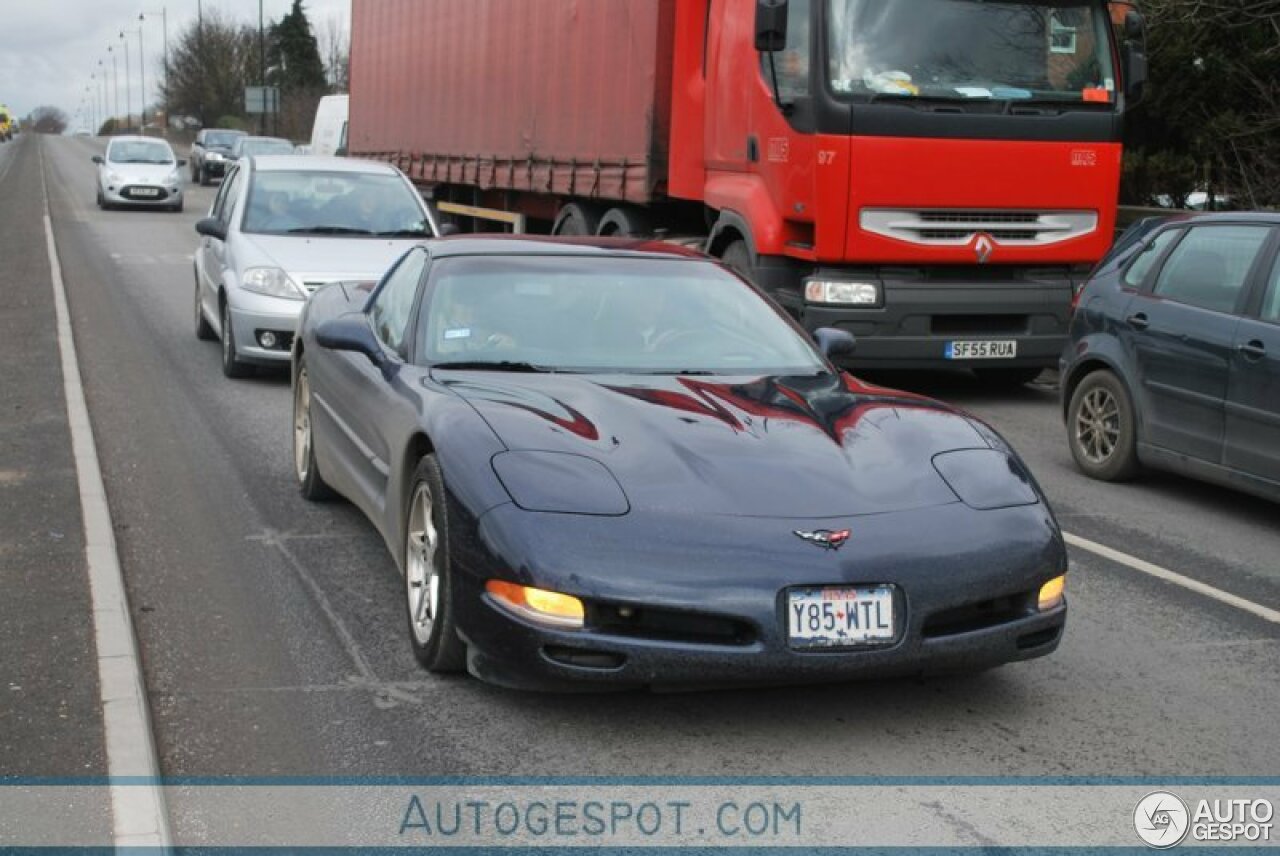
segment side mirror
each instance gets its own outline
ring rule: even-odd
[[[843,357],[851,357],[856,350],[856,337],[847,331],[835,328],[819,328],[813,332],[813,337],[824,356],[833,361]]]
[[[105,163],[103,156],[99,155],[94,155],[91,159],[93,163],[101,165]]]
[[[200,220],[195,224],[195,228],[196,232],[203,236],[214,238],[218,240],[225,241],[227,236],[227,228],[218,218],[208,217]]]
[[[757,0],[755,23],[755,49],[759,52],[780,52],[786,48],[788,16],[788,0]]]
[[[363,354],[376,366],[385,370],[387,359],[374,335],[366,317],[361,313],[353,313],[323,322],[316,329],[315,336],[317,344],[330,350],[354,352]]]
[[[438,236],[443,237],[460,234],[462,229],[455,223],[447,222],[441,224],[439,228]]]
[[[1145,83],[1148,78],[1148,62],[1145,43],[1145,21],[1142,15],[1134,10],[1126,14],[1124,21],[1124,29],[1126,40],[1122,48],[1122,56],[1125,91],[1130,107],[1138,105],[1142,97]]]

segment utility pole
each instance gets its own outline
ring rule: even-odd
[[[201,68],[203,69],[205,56],[202,5],[201,0],[197,0],[198,18],[198,51]],[[201,128],[207,127],[207,120],[205,100],[205,88],[203,76],[200,80],[200,94],[199,105]]]
[[[108,50],[112,60],[112,74],[114,85],[114,118],[118,123],[120,102],[119,93],[118,64],[118,55],[114,54],[113,46],[109,45]],[[113,136],[119,128],[113,126]]]
[[[265,88],[266,84],[265,68],[266,58],[264,19],[264,7],[263,0],[259,0],[259,42],[260,64],[259,85]],[[267,115],[265,112],[259,116],[259,134],[266,134]],[[264,90],[264,110],[267,105]]]

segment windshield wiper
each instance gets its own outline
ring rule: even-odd
[[[316,234],[339,234],[370,235],[374,234],[371,230],[333,225],[319,225],[294,228],[288,230],[288,234],[297,234],[301,233]]]
[[[477,360],[473,361],[455,361],[435,363],[430,367],[434,369],[461,370],[478,370],[517,373],[555,373],[557,369],[520,361],[490,361]]]
[[[423,229],[396,229],[398,230],[381,231],[374,234],[379,237],[398,237],[402,236],[411,237],[430,237],[432,234]]]

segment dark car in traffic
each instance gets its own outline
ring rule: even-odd
[[[239,138],[246,136],[245,132],[231,129],[204,129],[199,131],[191,149],[189,161],[192,181],[204,186],[211,184],[214,178],[220,178],[225,175],[230,162],[232,149]]]
[[[304,309],[293,351],[295,470],[304,495],[316,500],[339,492],[377,526],[402,572],[409,634],[417,658],[432,671],[461,670],[506,686],[544,688],[809,682],[871,676],[978,670],[1048,654],[1058,646],[1066,619],[1064,543],[1048,504],[1022,460],[989,426],[934,400],[861,383],[832,364],[856,344],[846,331],[818,330],[812,339],[774,303],[717,260],[661,243],[618,239],[433,239],[407,252],[375,288],[342,282],[317,291]]]
[[[1078,295],[1069,344],[1060,362],[1061,398],[1071,452],[1079,467],[1091,477],[1113,481],[1132,478],[1143,466],[1169,470],[1280,501],[1280,259],[1280,214],[1225,213],[1181,216],[1140,224],[1144,233],[1137,239],[1121,240]]]

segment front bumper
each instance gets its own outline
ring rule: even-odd
[[[289,363],[293,339],[304,303],[300,301],[291,301],[255,296],[250,307],[232,306],[230,310],[231,324],[238,358],[245,362],[269,366]],[[258,337],[261,331],[270,331],[275,335],[276,343],[272,348],[263,347]]]
[[[127,185],[109,185],[102,188],[104,200],[110,204],[120,206],[157,207],[170,207],[178,204],[183,198],[182,186],[170,187],[152,184],[142,185]],[[139,190],[150,190],[155,192],[154,196],[139,195]]]
[[[468,668],[477,677],[501,685],[527,689],[683,687],[813,683],[877,677],[975,671],[1046,655],[1057,649],[1065,626],[1066,604],[1041,613],[1034,604],[1040,585],[1066,571],[1066,553],[1043,505],[981,513],[957,504],[894,515],[895,521],[831,522],[854,527],[854,538],[842,553],[820,551],[798,540],[773,549],[732,551],[735,564],[754,554],[753,565],[718,569],[695,550],[638,538],[647,527],[640,521],[528,513],[504,505],[484,516],[481,541],[511,544],[509,522],[536,516],[538,537],[555,551],[556,544],[588,544],[597,564],[605,554],[600,546],[632,544],[611,555],[638,557],[637,562],[617,561],[617,575],[530,574],[523,581],[580,596],[588,603],[587,626],[580,630],[557,630],[512,613],[484,592],[484,580],[502,573],[500,567],[522,567],[514,556],[504,561],[462,552],[453,600],[460,634],[469,648]],[[787,590],[796,585],[871,585],[881,583],[897,585],[899,633],[892,645],[834,650],[802,650],[791,647],[785,617]],[[596,618],[617,604],[686,618],[703,618],[745,629],[737,638],[695,638],[687,632],[638,632]],[[750,543],[768,525],[760,520],[731,518],[709,524],[720,530],[712,537],[700,523],[698,542]],[[918,550],[921,534],[968,525],[964,533]],[[646,556],[661,569],[645,573]],[[1001,531],[1025,533],[1019,537],[998,536]],[[485,534],[497,524],[504,534]],[[474,536],[452,542],[475,544]]]
[[[232,162],[226,159],[212,160],[206,157],[202,162],[203,169],[206,175],[210,177],[224,177],[228,164]]]

